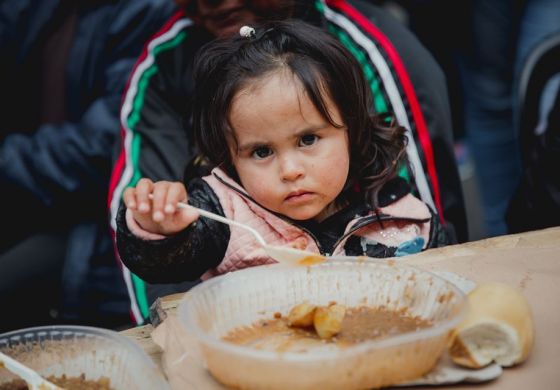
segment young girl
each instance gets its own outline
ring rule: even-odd
[[[244,26],[239,36],[211,42],[200,53],[195,64],[196,98],[193,120],[199,148],[215,167],[210,175],[189,182],[188,191],[183,183],[141,179],[135,188],[128,188],[123,195],[124,203],[117,218],[117,244],[123,262],[137,275],[150,282],[175,282],[209,277],[246,267],[274,262],[249,232],[199,216],[195,210],[177,208],[178,202],[185,202],[249,225],[258,230],[269,244],[290,246],[328,255],[365,255],[375,257],[397,256],[447,244],[447,238],[434,213],[422,202],[410,194],[408,184],[395,173],[404,159],[406,140],[403,129],[369,113],[371,96],[358,62],[341,44],[319,28],[297,21],[268,23],[256,29]]]

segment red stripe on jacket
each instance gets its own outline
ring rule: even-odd
[[[426,161],[427,171],[431,181],[434,195],[435,204],[438,210],[439,217],[441,222],[445,224],[441,202],[439,184],[436,171],[432,145],[426,123],[417,97],[414,88],[403,63],[399,55],[394,47],[387,37],[372,23],[358,11],[344,0],[326,0],[327,5],[338,9],[354,20],[359,26],[374,37],[383,48],[391,61],[402,85],[404,91],[409,103],[416,128]]]

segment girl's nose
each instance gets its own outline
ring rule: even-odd
[[[304,176],[305,171],[302,163],[297,160],[294,156],[287,156],[280,159],[280,175],[282,181],[293,181],[298,179]]]

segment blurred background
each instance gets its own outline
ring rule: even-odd
[[[494,0],[490,1],[400,0],[369,0],[383,8],[409,28],[433,55],[446,75],[452,115],[455,153],[463,189],[468,222],[469,240],[473,240],[560,224],[558,185],[560,174],[544,167],[557,160],[550,161],[551,150],[558,151],[558,133],[552,112],[558,110],[558,88],[560,69],[560,60],[552,55],[560,43],[560,2],[553,0]],[[549,129],[548,138],[544,139],[545,129]]]

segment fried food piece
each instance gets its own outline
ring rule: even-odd
[[[305,302],[295,306],[290,310],[287,318],[289,326],[300,327],[309,327],[313,325],[316,306]]]
[[[331,338],[340,332],[342,328],[342,323],[347,309],[341,305],[335,304],[327,307],[318,307],[315,311],[313,324],[318,335],[321,339],[327,339]]]

